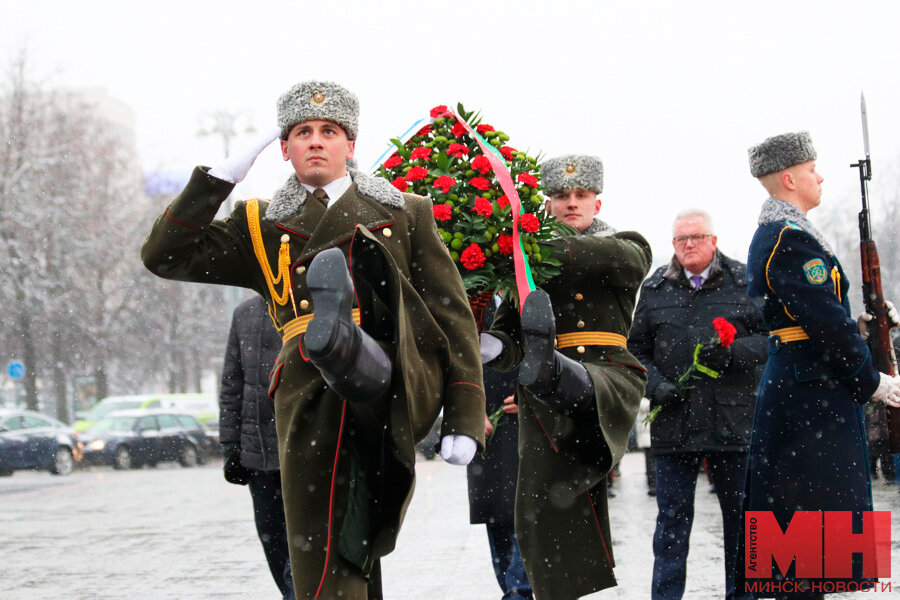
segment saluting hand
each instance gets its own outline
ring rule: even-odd
[[[225,181],[235,184],[240,183],[246,176],[260,153],[272,142],[280,137],[280,129],[277,125],[265,131],[251,142],[248,146],[235,154],[226,158],[223,162],[210,169],[209,174]]]

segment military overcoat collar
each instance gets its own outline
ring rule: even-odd
[[[281,222],[285,219],[301,213],[309,194],[297,178],[296,174],[291,174],[283,186],[276,191],[268,207],[264,218],[270,221]],[[395,208],[405,208],[405,200],[402,193],[384,178],[371,176],[350,168],[349,173],[358,190],[359,194],[370,198],[381,204]]]
[[[310,195],[293,174],[283,187],[277,191],[266,210],[265,219],[276,223],[279,228],[308,240],[294,264],[302,263],[326,248],[342,244],[352,238],[357,225],[363,225],[371,231],[394,222],[394,218],[387,207],[400,208],[405,207],[405,201],[401,192],[384,179],[367,176],[357,171],[350,171],[354,182],[328,211],[319,201],[306,201]]]
[[[798,227],[813,236],[826,251],[829,255],[834,256],[834,252],[829,242],[824,236],[802,211],[793,204],[770,196],[763,204],[758,221],[760,226],[770,223],[786,221]]]

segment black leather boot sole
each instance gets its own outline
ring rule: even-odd
[[[551,392],[554,386],[555,372],[554,342],[556,332],[552,304],[547,293],[542,290],[535,290],[528,295],[524,303],[520,318],[523,341],[525,345],[525,355],[520,366],[520,384],[530,388],[533,393],[540,395]]]
[[[359,340],[339,340],[341,329],[351,332],[356,325],[352,321],[353,286],[343,253],[338,248],[330,248],[316,255],[310,265],[307,282],[314,309],[314,315],[304,335],[304,344],[310,356],[319,358],[331,354],[340,341],[342,346],[351,341],[351,346],[358,346]]]
[[[310,265],[307,281],[314,308],[314,315],[304,335],[304,345],[309,359],[319,370],[325,382],[341,397],[351,402],[368,402],[381,399],[390,387],[392,367],[388,356],[375,340],[352,320],[354,289],[343,253],[339,249],[331,248],[318,254]]]

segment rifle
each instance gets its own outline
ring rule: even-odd
[[[868,343],[875,367],[878,371],[892,375],[897,374],[897,363],[890,332],[890,325],[888,321],[882,287],[879,256],[872,236],[868,200],[868,181],[872,178],[866,105],[864,95],[861,95],[861,110],[865,158],[850,166],[859,169],[862,203],[862,209],[858,216],[859,222],[863,296],[865,311],[875,317],[868,324]],[[900,453],[900,409],[885,406],[887,418],[891,453]]]

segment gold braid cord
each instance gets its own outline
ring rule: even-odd
[[[289,273],[290,267],[289,239],[285,240],[287,233],[282,239],[278,257],[278,268],[277,277],[273,273],[267,257],[262,239],[259,218],[259,209],[258,200],[252,199],[246,202],[246,210],[249,230],[255,255],[263,273],[273,302],[279,305],[286,305],[289,298],[292,298]],[[275,320],[271,308],[270,314],[278,329],[281,329]],[[282,283],[282,288],[280,294],[276,289],[276,285]]]

